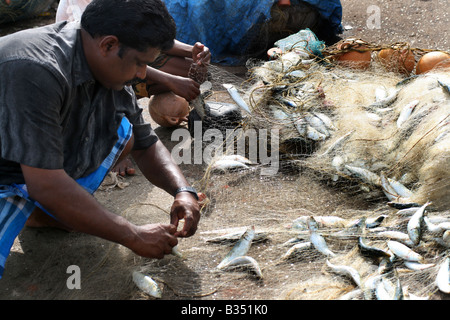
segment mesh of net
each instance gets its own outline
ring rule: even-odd
[[[196,236],[179,242],[182,258],[170,255],[161,260],[152,260],[136,257],[113,245],[107,255],[110,261],[122,261],[122,284],[116,288],[121,292],[132,292],[132,299],[153,299],[135,287],[129,276],[132,269],[149,275],[164,287],[164,299],[338,299],[345,298],[364,299],[376,297],[357,285],[347,276],[337,273],[327,265],[327,260],[335,265],[351,267],[358,271],[363,285],[382,272],[395,285],[399,279],[405,298],[443,299],[436,285],[436,275],[448,253],[449,243],[445,244],[442,232],[432,233],[424,229],[420,244],[410,247],[424,258],[423,264],[430,264],[429,268],[414,271],[406,267],[403,259],[396,259],[392,268],[382,269],[382,258],[362,254],[358,246],[359,237],[363,235],[368,245],[386,250],[388,241],[393,239],[380,233],[384,231],[399,231],[406,234],[410,215],[401,215],[401,209],[391,206],[404,202],[422,204],[430,202],[426,210],[427,217],[435,223],[449,222],[449,124],[450,104],[449,93],[436,80],[450,83],[450,73],[446,72],[433,72],[423,76],[407,78],[395,72],[388,72],[374,59],[369,70],[362,71],[324,61],[310,61],[306,64],[299,64],[283,71],[264,61],[249,61],[247,74],[244,79],[215,66],[209,66],[212,90],[206,101],[224,101],[231,98],[221,84],[233,82],[253,112],[242,119],[241,127],[248,129],[279,129],[280,166],[276,175],[261,175],[262,164],[257,159],[248,169],[220,172],[212,170],[212,163],[182,166],[183,170],[190,173],[195,187],[208,196],[208,203],[202,210],[202,218]],[[262,280],[248,269],[225,271],[216,268],[243,233],[252,225],[257,233],[246,254],[256,260],[262,272]],[[133,222],[142,223],[156,217],[166,223],[172,199],[161,196],[157,205],[154,199],[149,203],[140,202],[126,209],[124,215]],[[325,114],[334,124],[327,139],[315,141],[300,135],[294,123],[311,114]],[[388,198],[378,180],[374,183],[349,170],[347,166],[367,169],[378,177],[382,174],[401,183],[411,191],[410,199]],[[319,223],[317,233],[321,235],[334,256],[326,256],[314,247],[309,247],[286,259],[285,254],[293,247],[293,240],[303,243],[310,240],[309,228],[298,221],[312,216]],[[414,100],[420,101],[406,121],[399,127],[396,122],[403,107]],[[381,107],[371,106],[379,96],[387,96],[394,90],[398,92],[395,101]],[[355,229],[353,224],[361,219],[372,220],[378,219],[379,225],[373,228]],[[337,223],[326,223],[326,216],[341,218]],[[288,106],[282,99],[294,101],[296,107]],[[236,152],[223,146],[223,154]],[[302,71],[295,76],[286,74],[296,70]],[[97,271],[96,281],[104,281]],[[290,117],[280,116],[279,109]],[[111,270],[118,272],[116,263]],[[102,267],[105,278],[109,274]],[[414,51],[419,55],[426,51]],[[87,281],[85,285],[96,285]]]
[[[261,263],[265,279],[255,296],[285,299],[337,299],[356,289],[350,278],[335,274],[325,263],[328,258],[335,265],[351,266],[360,273],[362,282],[379,273],[380,259],[363,256],[358,248],[359,230],[348,237],[339,235],[353,220],[361,218],[373,219],[383,217],[378,231],[383,230],[407,232],[407,224],[411,217],[399,215],[401,208],[432,203],[425,211],[430,220],[448,222],[450,151],[449,121],[450,103],[448,88],[450,77],[448,71],[436,71],[417,77],[409,77],[385,68],[376,58],[376,52],[384,48],[404,49],[407,44],[398,44],[378,46],[365,43],[374,56],[370,68],[362,70],[339,66],[327,59],[327,55],[335,54],[340,50],[330,47],[321,61],[317,60],[296,64],[288,51],[275,61],[248,61],[249,75],[248,80],[240,84],[241,93],[250,106],[253,114],[245,116],[242,124],[243,128],[278,129],[280,144],[280,171],[276,176],[260,177],[257,164],[248,170],[223,174],[212,173],[208,170],[197,186],[214,201],[212,215],[220,217],[217,228],[234,227],[238,224],[259,227],[269,240],[249,252]],[[393,283],[399,279],[406,297],[417,295],[428,298],[438,291],[435,282],[437,271],[448,253],[448,243],[443,242],[443,232],[432,234],[423,226],[423,238],[419,245],[409,245],[412,249],[421,254],[431,266],[425,270],[412,271],[399,261],[385,274]],[[320,233],[336,256],[331,259],[314,249],[303,251],[295,262],[279,260],[287,250],[286,242],[294,236],[308,242],[309,232],[292,229],[292,221],[301,216],[321,217],[330,215],[345,219],[345,225],[321,226]],[[322,125],[327,124],[327,135],[312,138],[305,133],[305,122],[312,116],[325,115]],[[365,234],[366,239],[376,247],[386,249],[388,240],[395,240],[372,231]],[[389,191],[379,177],[386,177],[408,189],[406,194]],[[416,59],[430,50],[408,48],[414,52]],[[408,105],[415,105],[408,117],[403,116]],[[356,298],[367,298],[362,291]]]

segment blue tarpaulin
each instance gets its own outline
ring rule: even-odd
[[[200,41],[209,47],[213,57],[212,62],[231,64],[236,63],[235,59],[225,55],[229,53],[238,54],[246,49],[245,37],[252,28],[269,20],[272,6],[279,0],[163,0],[177,25],[177,40],[190,44]],[[335,30],[336,34],[341,33],[342,8],[339,0],[322,1],[318,0],[306,0],[302,2],[308,3],[316,8],[323,18],[329,21]],[[297,4],[299,0],[291,0],[292,5]]]

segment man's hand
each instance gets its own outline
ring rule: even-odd
[[[197,82],[192,79],[179,76],[170,75],[171,80],[168,84],[169,89],[175,94],[184,98],[188,101],[194,100],[200,93],[200,86]]]
[[[135,236],[129,241],[125,241],[123,244],[137,254],[144,257],[162,259],[165,254],[169,254],[172,252],[172,248],[178,244],[177,236],[175,236],[176,228],[174,225],[160,224],[148,224],[141,226],[135,226]]]
[[[196,43],[195,43],[192,49],[192,58],[195,63],[199,65],[203,65],[206,66],[210,63],[211,57],[210,49],[203,44],[199,42]]]
[[[178,228],[179,221],[184,219],[184,225],[182,230],[176,232],[175,235],[178,237],[189,237],[195,234],[200,218],[200,214],[198,202],[193,195],[187,192],[179,192],[176,196],[173,204],[171,210],[171,219],[170,223]]]

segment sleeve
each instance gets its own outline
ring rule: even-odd
[[[64,163],[62,129],[60,123],[60,118],[63,92],[61,83],[48,69],[36,62],[25,60],[17,60],[13,62],[6,62],[0,65],[0,74],[9,76],[0,76],[0,156],[7,160],[34,167],[49,169],[62,169]]]
[[[133,126],[134,142],[134,149],[138,150],[145,149],[156,143],[159,139],[149,123],[145,121],[142,114],[143,110],[138,104],[136,97],[131,87],[125,87],[124,91],[125,90],[128,94],[131,100],[131,103],[126,103],[131,107],[124,111],[125,115]]]

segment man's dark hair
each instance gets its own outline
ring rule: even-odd
[[[174,20],[161,0],[94,0],[86,7],[81,19],[81,27],[85,30],[93,37],[109,35],[115,35],[123,47],[128,47],[142,52],[150,48],[157,48],[163,51],[170,49],[173,45],[176,34],[176,26]]]

